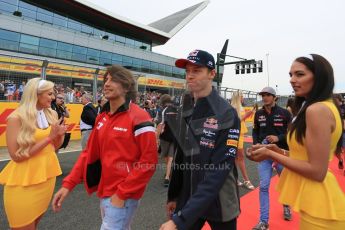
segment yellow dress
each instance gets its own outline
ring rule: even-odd
[[[244,120],[242,120],[242,118],[245,114],[245,112],[243,108],[241,108],[241,112],[240,117],[241,121],[240,126],[240,135],[238,145],[238,149],[243,149],[244,145],[244,134],[248,132],[248,130],[246,126],[246,124]]]
[[[319,182],[308,179],[286,168],[284,168],[279,180],[277,188],[280,193],[279,200],[281,203],[290,205],[294,210],[301,213],[301,224],[300,229],[345,229],[345,195],[342,191],[334,175],[329,169],[323,182]],[[331,146],[329,154],[329,162],[333,158],[337,143],[342,133],[342,128],[339,113],[332,101],[324,101],[323,103],[332,111],[336,120],[336,127],[331,136]],[[295,133],[293,133],[291,139],[288,137],[287,139],[290,151],[290,158],[307,161],[308,159],[307,151],[305,146],[299,144],[295,139]]]
[[[45,212],[49,205],[54,189],[56,176],[61,175],[61,170],[55,151],[53,144],[49,144],[34,156],[22,162],[18,162],[10,161],[2,171],[0,174],[0,184],[4,184],[4,205],[8,220],[11,228],[16,228],[25,226],[31,223]],[[44,130],[36,129],[35,135],[35,139],[37,142],[47,137],[50,132],[50,127]]]

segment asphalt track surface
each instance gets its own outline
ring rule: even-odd
[[[63,204],[62,211],[54,214],[50,206],[38,226],[38,230],[95,230],[100,229],[101,223],[99,204],[99,200],[95,194],[89,196],[86,192],[82,184],[79,184],[67,198]],[[160,225],[166,221],[166,216],[165,209],[167,188],[164,188],[163,181],[164,169],[158,167],[146,190],[144,195],[140,202],[140,205],[136,213],[135,218],[132,224],[132,230],[154,230],[159,229]],[[58,155],[63,174],[57,178],[56,186],[55,190],[58,190],[61,186],[62,179],[66,176],[71,169],[79,154],[78,152],[65,153]],[[257,164],[246,159],[247,171],[251,180],[255,187],[259,185],[258,181]],[[5,230],[9,229],[3,205],[3,186],[0,186],[0,230]],[[240,188],[240,195],[242,196],[251,191],[244,188]],[[7,161],[0,162],[0,171],[7,163]]]

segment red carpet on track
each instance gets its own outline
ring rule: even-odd
[[[293,212],[291,221],[283,221],[283,209],[282,205],[278,201],[278,194],[275,188],[279,178],[276,176],[272,178],[270,189],[270,218],[269,222],[271,230],[293,230],[298,229],[299,223],[299,218],[298,213]],[[259,217],[259,190],[257,187],[256,189],[242,197],[241,198],[241,213],[238,219],[238,230],[251,230],[254,225],[258,223]],[[337,168],[338,161],[335,157],[330,165],[330,169],[336,177],[340,186],[345,194],[345,180],[344,171]],[[211,228],[206,224],[203,228],[203,230],[210,230]]]

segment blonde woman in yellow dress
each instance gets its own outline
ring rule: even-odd
[[[62,143],[66,129],[62,120],[58,120],[56,112],[50,108],[53,95],[53,83],[39,78],[34,78],[28,81],[25,87],[19,107],[8,117],[6,137],[8,150],[11,160],[2,171],[0,174],[0,184],[4,184],[4,205],[9,225],[11,229],[22,230],[32,230],[37,229],[37,225],[40,219],[47,209],[51,199],[54,189],[56,176],[61,174],[60,166],[55,151]]]
[[[290,81],[296,96],[295,102],[299,111],[290,128],[287,138],[290,152],[273,145],[258,145],[253,147],[253,151],[248,152],[249,157],[255,161],[261,161],[268,158],[272,159],[283,165],[284,169],[279,180],[278,189],[280,193],[279,201],[285,204],[289,204],[294,210],[300,213],[300,229],[305,230],[317,230],[322,229],[345,230],[345,195],[341,189],[334,175],[329,169],[329,163],[333,158],[335,153],[340,150],[341,146],[342,122],[338,111],[332,99],[334,83],[333,69],[329,62],[320,55],[313,54],[297,58],[292,64],[290,71]]]
[[[242,176],[244,180],[243,182],[239,181],[237,182],[239,187],[240,186],[244,186],[248,189],[252,190],[255,188],[250,181],[246,170],[244,158],[244,134],[248,132],[248,130],[245,123],[245,120],[249,117],[255,112],[255,108],[252,110],[246,113],[245,112],[242,106],[243,100],[243,96],[241,91],[237,91],[233,93],[231,100],[231,104],[236,110],[241,120],[241,126],[240,137],[238,143],[238,147],[237,156],[235,161],[237,166],[239,167],[242,174]]]

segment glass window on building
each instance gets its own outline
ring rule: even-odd
[[[93,64],[99,64],[99,57],[87,55],[87,59],[86,62]]]
[[[27,18],[33,19],[36,20],[36,12],[25,8],[19,8],[19,11],[22,12],[22,17]]]
[[[172,76],[172,66],[166,65],[165,66],[165,75],[168,76]]]
[[[123,66],[127,68],[131,69],[133,64],[133,58],[127,56],[123,56],[122,60],[123,62]]]
[[[65,19],[57,18],[55,15],[53,19],[53,24],[59,26],[63,27],[67,27],[67,21]]]
[[[49,48],[45,47],[41,47],[40,45],[39,50],[39,54],[43,56],[55,57],[56,55],[56,49]]]
[[[79,31],[81,31],[81,24],[78,22],[71,19],[69,19],[67,23],[67,27],[74,30]]]
[[[50,48],[52,49],[56,49],[57,47],[57,42],[49,39],[41,38],[40,37],[40,41],[39,45],[42,47]]]
[[[87,58],[85,54],[76,53],[72,53],[72,57],[71,59],[76,61],[85,62],[86,62],[86,58]]]
[[[100,50],[92,49],[93,48],[88,48],[87,51],[87,55],[90,56],[99,57],[100,53]]]
[[[158,63],[154,62],[150,62],[151,69],[151,73],[158,74]]]
[[[88,34],[93,34],[93,28],[87,25],[83,24],[81,24],[81,32]]]
[[[122,65],[122,55],[117,54],[113,53],[112,56],[112,64],[121,65]]]
[[[100,56],[102,58],[108,59],[112,59],[112,53],[104,51],[101,51]]]
[[[180,78],[184,79],[185,77],[185,69],[178,68]]]
[[[126,38],[126,40],[125,44],[128,46],[134,46],[135,44],[134,40],[129,38]]]
[[[113,61],[117,61],[122,62],[122,55],[121,55],[114,53],[112,55],[112,59]]]
[[[164,75],[165,75],[165,65],[164,64],[160,64],[159,62],[158,67],[159,74]]]
[[[58,42],[57,47],[58,51],[59,50],[65,51],[72,52],[73,46],[73,45],[62,42]]]
[[[141,68],[143,72],[145,72],[149,73],[150,71],[150,61],[144,60],[142,60],[142,68]]]
[[[85,47],[74,45],[73,48],[73,53],[83,54],[86,55],[87,53],[87,48]]]
[[[26,35],[22,34],[20,40],[21,43],[29,44],[37,46],[39,45],[39,38],[37,37],[32,36],[28,35]]]
[[[2,2],[17,6],[17,1],[11,0],[0,0],[0,2]]]
[[[98,29],[94,28],[93,31],[94,35],[100,37],[103,33],[104,32]]]
[[[123,44],[127,43],[126,42],[126,41],[125,37],[118,35],[116,35],[116,42]]]
[[[182,69],[176,67],[173,67],[173,77],[180,78],[184,78],[185,72],[185,71],[186,70]]]
[[[62,50],[57,50],[56,53],[56,57],[59,58],[63,59],[70,60],[72,56],[72,52],[70,52]]]
[[[140,48],[142,48],[140,47],[144,44],[142,42],[135,40],[134,43],[135,47]]]
[[[1,39],[7,40],[19,42],[20,38],[20,34],[15,32],[5,30],[1,30],[0,28],[0,39],[3,40]]]
[[[133,58],[133,69],[137,71],[141,71],[142,61],[141,59]]]
[[[100,52],[99,50],[88,48],[87,53],[87,60],[85,60],[89,63],[95,64],[99,64]]]
[[[38,21],[42,21],[50,24],[53,24],[53,18],[52,16],[41,13],[37,13],[37,19]]]
[[[100,65],[107,66],[112,65],[112,60],[111,59],[103,58],[101,56],[100,61]]]
[[[33,54],[38,54],[38,46],[24,43],[20,43],[19,47],[19,51],[21,52]]]
[[[19,7],[22,7],[30,10],[35,12],[37,11],[37,7],[35,6],[22,1],[19,1]],[[16,1],[10,0],[8,1],[14,2]],[[0,0],[2,1],[4,0]]]
[[[12,41],[6,40],[4,40],[0,39],[0,49],[1,49],[7,50],[18,51],[19,43],[19,42]]]
[[[17,10],[17,6],[13,4],[12,5],[13,1],[10,3],[4,2],[4,0],[1,0],[0,3],[0,11],[8,13],[12,13]]]
[[[122,60],[124,63],[128,63],[132,64],[133,62],[133,58],[127,56],[123,56]]]
[[[116,41],[116,36],[113,34],[108,34],[109,38],[107,39],[112,42]]]
[[[139,67],[142,65],[142,60],[141,59],[133,58],[133,65]]]

